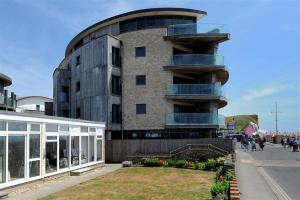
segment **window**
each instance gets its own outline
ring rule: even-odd
[[[145,47],[136,47],[135,50],[135,56],[138,57],[145,57],[146,56],[146,52]]]
[[[97,145],[96,143],[97,147],[97,161],[101,161],[102,159],[102,139],[97,139]]]
[[[93,162],[95,159],[94,154],[95,154],[94,150],[95,148],[95,136],[89,136],[89,162]]]
[[[39,132],[40,132],[40,125],[38,124],[31,124],[30,127],[30,131]]]
[[[69,86],[62,86],[61,91],[59,94],[59,101],[62,102],[69,102]]]
[[[27,131],[27,123],[19,122],[8,122],[8,131]]]
[[[78,82],[80,81],[76,82],[76,92],[79,92],[80,90],[80,82]]]
[[[136,104],[136,114],[146,114],[146,104]]]
[[[87,133],[88,131],[88,127],[84,126],[82,126],[81,125],[80,130],[82,133]]]
[[[76,66],[80,65],[81,64],[81,60],[80,56],[77,56],[76,59]]]
[[[112,104],[112,123],[121,123],[121,112],[120,105]]]
[[[46,132],[58,132],[58,125],[54,124],[46,124]]]
[[[71,139],[71,165],[74,166],[79,165],[79,136],[72,136]]]
[[[113,46],[112,47],[112,65],[116,67],[121,67],[121,58],[120,49]]]
[[[9,180],[7,181],[13,181],[19,179],[25,178],[25,136],[9,136],[8,139],[8,171],[9,175],[8,178]]]
[[[61,169],[69,167],[69,136],[59,136],[59,168]]]
[[[60,131],[63,132],[68,132],[69,130],[69,126],[60,126]]]
[[[67,109],[63,110],[62,111],[62,117],[69,117],[69,110]]]
[[[29,149],[29,157],[30,159],[35,158],[39,158],[40,156],[40,135],[38,134],[30,134],[29,142],[30,140]]]
[[[88,162],[88,150],[89,152],[88,145],[88,136],[81,136],[81,164],[89,163]]]
[[[137,75],[136,78],[136,85],[146,85],[146,79],[145,75]]]
[[[116,76],[112,75],[111,86],[111,93],[115,95],[121,95],[121,80],[119,76]]]
[[[4,121],[0,121],[0,131],[6,131],[6,122]]]
[[[40,111],[40,105],[36,105],[36,111]]]
[[[76,108],[76,118],[80,118],[80,114],[82,114],[80,112],[80,108]]]
[[[6,137],[4,136],[0,136],[0,183],[2,183],[6,182]]]

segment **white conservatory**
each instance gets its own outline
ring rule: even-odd
[[[0,111],[0,188],[3,188],[35,180],[54,175],[97,164],[104,163],[104,142],[105,124],[100,122],[93,122],[81,120],[30,114],[9,112]]]

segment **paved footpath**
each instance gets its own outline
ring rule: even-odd
[[[9,198],[6,199],[11,200],[33,200],[38,199],[68,188],[79,184],[95,178],[115,171],[121,168],[121,164],[107,164],[103,167],[97,169],[87,173],[80,176],[68,176],[61,178],[57,179],[54,181],[47,181],[43,183],[41,183],[42,185],[34,189],[31,189],[28,191],[16,194],[9,194]]]
[[[239,188],[241,193],[241,199],[244,200],[260,199],[267,200],[279,199],[288,200],[296,200],[300,199],[300,152],[292,152],[291,149],[284,149],[281,145],[267,144],[264,151],[245,152],[245,150],[240,148],[240,144],[237,144],[237,150],[236,148],[237,156],[236,171],[238,179]]]

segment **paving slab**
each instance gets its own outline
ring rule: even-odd
[[[16,194],[10,193],[7,199],[12,200],[12,199],[17,200],[33,200],[41,198],[60,191],[68,188],[82,183],[88,181],[97,177],[102,176],[115,171],[123,167],[122,166],[121,164],[106,164],[105,166],[94,170],[80,176],[67,176],[60,179],[58,179],[50,183],[45,182],[45,184],[41,183],[42,185],[32,190]]]

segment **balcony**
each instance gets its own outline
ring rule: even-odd
[[[169,99],[174,100],[178,100],[188,102],[201,102],[214,101],[218,103],[219,108],[221,108],[227,105],[227,100],[223,91],[222,92],[222,87],[220,82],[218,82],[214,84],[176,84],[168,85],[167,88],[167,92],[166,97]]]
[[[14,109],[15,102],[13,102],[12,98],[9,97],[5,98],[4,96],[0,96],[0,110],[3,109],[7,109],[9,110]]]
[[[217,80],[218,80],[223,84],[225,84],[229,77],[229,75],[227,69],[225,65],[224,57],[220,55],[206,54],[179,54],[177,55],[172,55],[171,57],[171,61],[170,65],[164,67],[165,70],[170,70],[179,73],[191,74],[207,72],[216,72]]]
[[[228,33],[227,29],[227,25],[221,24],[196,23],[193,23],[189,24],[180,24],[168,26],[167,31],[167,35],[163,39],[171,41],[175,42],[188,44],[187,43],[193,44],[193,42],[215,42],[217,43],[225,41],[230,39],[230,35]]]
[[[166,117],[166,127],[171,128],[220,128],[224,126],[225,126],[224,120],[224,116],[220,115],[216,113],[168,113]]]

